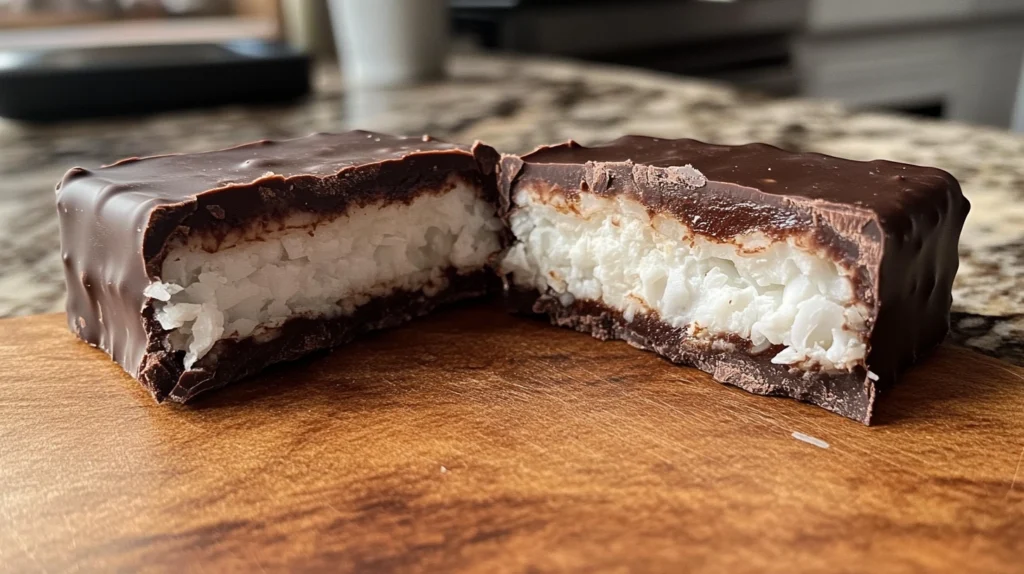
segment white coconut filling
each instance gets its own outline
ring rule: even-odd
[[[173,348],[186,350],[184,365],[188,369],[221,339],[260,335],[296,316],[339,316],[349,314],[372,298],[385,296],[397,290],[420,291],[431,297],[447,286],[446,272],[453,268],[462,273],[480,270],[500,247],[499,232],[502,226],[492,205],[480,198],[476,188],[459,181],[451,192],[421,195],[410,204],[372,205],[349,209],[345,215],[326,223],[289,229],[212,253],[188,245],[173,249],[163,262],[161,280],[150,284],[143,293],[155,302],[155,319],[168,331]]]
[[[750,353],[760,353],[775,345],[784,345],[771,362],[807,369],[848,370],[864,362],[866,347],[864,340],[867,307],[856,302],[849,272],[827,259],[798,246],[795,241],[770,241],[762,233],[739,237],[729,244],[694,233],[674,218],[657,214],[652,218],[641,204],[627,197],[607,198],[583,192],[578,203],[569,206],[564,197],[526,188],[516,192],[510,224],[517,241],[503,257],[502,270],[512,275],[513,284],[557,296],[564,306],[578,299],[593,300],[621,312],[627,322],[642,313],[654,312],[673,327],[686,329],[691,337],[713,341],[732,335],[751,342]]]

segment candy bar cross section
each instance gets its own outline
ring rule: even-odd
[[[507,306],[604,339],[619,339],[752,393],[797,398],[870,425],[877,399],[906,368],[939,344],[948,331],[952,284],[958,266],[957,241],[970,206],[955,179],[943,170],[884,161],[858,162],[819,154],[787,152],[764,144],[729,146],[630,135],[594,148],[569,143],[542,147],[524,156],[502,155],[482,143],[469,147],[431,139],[357,131],[276,142],[263,141],[215,152],[128,159],[96,170],[72,168],[57,187],[69,326],[81,338],[105,351],[159,400],[184,401],[277,364],[345,343],[364,332],[398,325],[449,302],[486,295],[503,282]]]
[[[513,310],[547,315],[553,323],[655,352],[674,363],[696,366],[719,380],[754,393],[795,398],[869,424],[876,398],[895,381],[900,371],[940,343],[948,331],[952,283],[958,266],[957,243],[969,206],[955,178],[942,170],[883,161],[858,162],[812,153],[791,153],[763,144],[720,146],[685,139],[673,140],[628,136],[603,145],[584,147],[573,142],[541,148],[522,157],[503,156],[499,170],[502,216],[515,238],[499,264]]]
[[[486,146],[465,147],[423,137],[398,137],[359,131],[340,134],[319,134],[282,142],[263,141],[217,152],[129,159],[93,171],[75,167],[56,188],[63,258],[68,289],[68,323],[77,336],[105,351],[158,399],[184,402],[198,394],[258,372],[268,366],[346,342],[362,332],[397,325],[447,302],[483,295],[497,281],[488,264],[500,252],[503,226],[497,217],[496,152]]]

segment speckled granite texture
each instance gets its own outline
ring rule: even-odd
[[[480,138],[506,152],[524,152],[539,144],[573,139],[590,144],[632,133],[666,137],[689,137],[725,144],[763,141],[796,151],[810,150],[858,159],[881,158],[940,167],[956,175],[973,205],[961,242],[961,268],[955,285],[953,341],[1018,364],[1024,364],[1024,138],[1006,132],[890,115],[852,113],[833,103],[764,99],[705,83],[628,70],[574,63],[464,56],[453,60],[448,82],[377,94],[342,94],[336,75],[324,74],[315,98],[289,107],[236,108],[46,126],[26,126],[0,121],[0,317],[62,310],[64,292],[53,191],[54,182],[72,165],[94,166],[130,156],[208,150],[262,138],[288,138],[313,132],[361,128],[408,134],[426,133],[466,143]]]

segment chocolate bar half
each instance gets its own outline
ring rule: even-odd
[[[869,424],[877,394],[894,382],[899,372],[941,342],[948,329],[952,282],[958,266],[957,243],[969,206],[955,178],[942,170],[882,161],[857,162],[816,154],[793,154],[768,145],[718,146],[690,140],[668,140],[631,136],[588,149],[573,142],[541,148],[523,157],[504,156],[498,172],[503,215],[515,238],[500,264],[511,306],[518,311],[547,314],[554,323],[587,332],[600,339],[621,339],[680,364],[697,366],[718,380],[758,394],[792,397]]]
[[[501,249],[502,224],[496,216],[496,151],[485,146],[464,147],[422,137],[404,138],[365,132],[322,134],[281,142],[263,141],[217,152],[130,159],[97,170],[71,169],[58,186],[58,206],[68,293],[68,322],[78,336],[105,351],[159,400],[187,401],[197,394],[262,370],[267,366],[345,342],[361,332],[395,325],[444,303],[483,294],[496,279],[487,262]]]

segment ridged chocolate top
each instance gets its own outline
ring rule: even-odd
[[[337,134],[318,134],[286,141],[262,141],[220,151],[128,159],[97,169],[72,168],[56,187],[63,257],[68,288],[68,323],[81,338],[104,349],[129,372],[147,382],[148,373],[168,366],[171,362],[142,290],[159,275],[162,259],[173,240],[196,234],[204,238],[204,247],[214,249],[227,234],[252,226],[271,229],[289,215],[302,214],[312,223],[344,212],[350,205],[412,201],[421,191],[443,187],[454,173],[482,187],[491,200],[497,195],[493,176],[498,154],[484,145],[471,148],[423,137],[400,137],[360,131]]]

